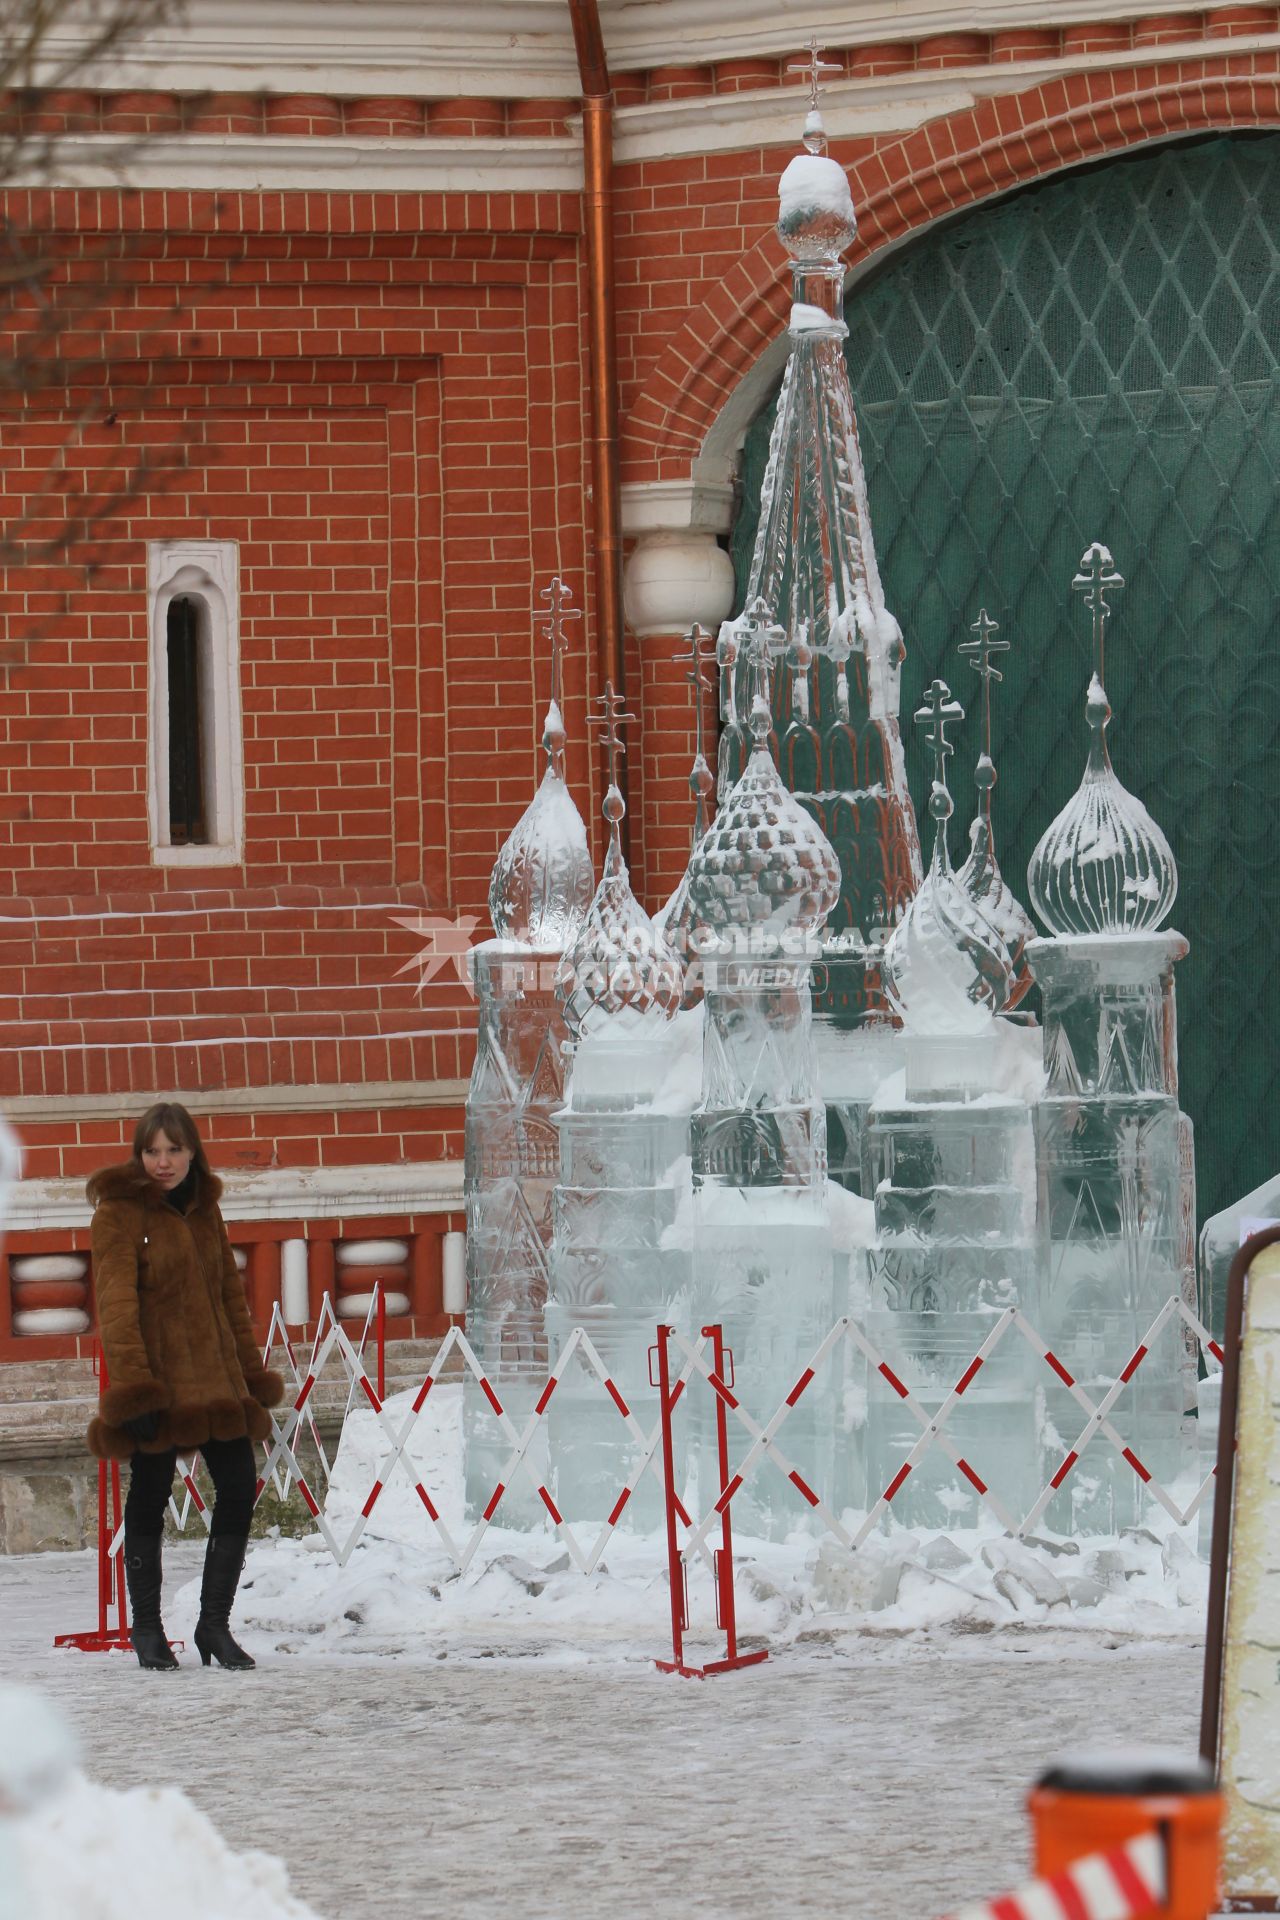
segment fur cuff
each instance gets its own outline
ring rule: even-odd
[[[273,1408],[284,1399],[285,1383],[283,1375],[270,1370],[259,1368],[245,1372],[245,1383],[251,1397],[263,1408]]]
[[[99,1409],[102,1420],[110,1426],[119,1427],[121,1423],[142,1414],[162,1411],[169,1406],[169,1393],[163,1385],[153,1379],[133,1384],[110,1387],[100,1395]]]

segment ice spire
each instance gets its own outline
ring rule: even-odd
[[[924,694],[924,704],[914,716],[935,759],[929,809],[934,825],[934,842],[929,872],[885,948],[883,974],[887,994],[909,1033],[948,1036],[982,1032],[991,1015],[1006,1005],[1012,980],[1011,960],[999,932],[960,884],[951,867],[947,831],[954,804],[946,781],[946,760],[954,750],[946,729],[965,715],[944,681],[935,678]]]
[[[561,951],[573,940],[592,895],[593,873],[585,826],[565,784],[565,731],[561,708],[565,621],[581,617],[571,605],[571,592],[557,575],[539,597],[548,603],[542,634],[551,652],[551,686],[542,739],[547,765],[535,795],[501,849],[493,869],[489,893],[490,916],[498,939],[517,941],[543,951]]]
[[[601,879],[571,948],[565,955],[558,970],[556,988],[571,1039],[580,1040],[619,1014],[670,1016],[679,1004],[682,985],[679,967],[632,892],[619,834],[627,808],[617,780],[619,756],[626,750],[621,727],[636,716],[625,711],[625,701],[609,681],[588,724],[599,731],[609,759],[609,785],[601,808],[610,830]]]
[[[991,816],[991,796],[998,777],[991,755],[991,683],[1003,679],[993,656],[1009,650],[1009,641],[995,638],[1000,629],[983,607],[969,631],[976,637],[959,643],[958,649],[983,682],[983,747],[974,775],[979,797],[978,808],[970,827],[970,852],[956,879],[1000,933],[1009,954],[1014,976],[1005,1008],[1007,1012],[1023,998],[1033,982],[1023,956],[1027,940],[1035,937],[1035,927],[1005,880],[996,857]]]
[[[806,65],[811,93],[802,146],[781,177],[778,233],[793,263],[790,349],[769,451],[744,613],[720,630],[723,714],[719,783],[722,802],[752,751],[743,667],[748,626],[766,620],[778,632],[778,668],[774,691],[782,777],[835,846],[841,866],[840,900],[831,924],[858,949],[877,949],[920,882],[919,843],[906,777],[898,717],[903,637],[884,600],[871,530],[866,484],[843,345],[843,253],[856,237],[856,219],[845,169],[828,154],[819,103],[823,66],[814,42]],[[856,1015],[879,1005],[873,967],[851,986],[845,1007]]]
[[[1086,768],[1080,786],[1035,847],[1028,869],[1028,887],[1036,914],[1054,935],[1137,933],[1158,928],[1171,909],[1177,890],[1177,871],[1170,844],[1141,801],[1124,788],[1112,769],[1105,734],[1112,714],[1104,687],[1106,629],[1111,610],[1106,596],[1125,585],[1106,547],[1096,542],[1086,550],[1071,586],[1082,595],[1092,615],[1094,666],[1085,708],[1091,737]]]

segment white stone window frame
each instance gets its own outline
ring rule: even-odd
[[[151,860],[155,865],[203,867],[240,865],[244,856],[244,773],[239,631],[239,549],[236,541],[173,540],[148,542],[148,616],[149,636],[147,801]],[[168,612],[173,600],[186,596],[202,600],[208,617],[200,622],[201,742],[208,842],[172,844],[169,838],[169,751]]]

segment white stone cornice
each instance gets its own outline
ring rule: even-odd
[[[688,480],[625,483],[621,489],[623,535],[631,538],[664,531],[690,531],[714,536],[727,533],[731,529],[735,495],[732,484]]]
[[[52,169],[53,184],[71,187],[198,190],[257,190],[477,192],[581,192],[583,181],[581,144],[575,137],[485,138],[481,137],[349,138],[183,134],[147,138],[89,135],[69,137],[59,144]],[[19,169],[9,184],[24,185]]]
[[[872,0],[872,4],[834,0],[739,0],[730,8],[720,0],[675,0],[655,6],[651,0],[600,0],[609,64],[616,71],[790,54],[804,46],[812,33],[829,49],[887,42],[913,42],[935,35],[966,32],[995,33],[1018,27],[1049,28],[1098,20],[1133,20],[1150,14],[1151,8],[1131,0],[1069,0],[1049,7],[1032,0],[986,0],[986,4],[960,5],[950,0],[898,5],[895,0]],[[1161,13],[1202,13],[1203,6],[1176,0]]]
[[[268,1220],[298,1221],[458,1212],[464,1207],[462,1162],[443,1162],[306,1169],[288,1168],[223,1173],[222,1215],[229,1223]],[[6,1233],[84,1228],[92,1218],[83,1180],[51,1179],[18,1182],[10,1191],[4,1221]]]
[[[580,91],[567,0],[484,0],[462,13],[451,0],[330,0],[189,0],[179,14],[116,59],[103,84],[144,89],[418,97],[576,98]],[[612,72],[787,54],[803,46],[813,32],[829,48],[918,40],[953,32],[999,32],[1019,27],[1052,27],[1097,20],[1132,20],[1150,12],[1150,0],[1067,0],[1047,8],[1033,0],[990,0],[978,5],[931,0],[899,5],[893,0],[734,0],[601,0],[602,26]],[[66,57],[77,42],[71,28],[60,25],[47,42],[51,61]],[[1167,0],[1162,12],[1196,14],[1202,6]]]
[[[1143,64],[1280,50],[1280,33],[1234,36],[1228,40],[1190,39],[1147,48],[1000,63],[942,71],[909,70],[898,76],[828,84],[821,108],[828,135],[836,139],[909,132],[933,119],[971,108],[978,98],[1019,92],[1064,74],[1122,69]],[[801,104],[794,90],[781,88],[639,105],[620,109],[616,115],[615,154],[620,163],[637,163],[649,159],[797,144],[802,124]]]
[[[618,110],[615,123],[615,156],[620,163],[784,144],[797,145],[803,125],[803,106],[794,89],[780,88],[692,99],[660,102]],[[962,75],[936,73],[903,75],[901,83],[890,80],[836,83],[825,91],[822,106],[824,124],[831,138],[862,137],[911,131],[934,118],[965,110],[975,103],[966,72]]]
[[[427,192],[582,191],[583,177],[579,122],[565,136],[377,138],[271,135],[68,136],[55,153],[54,182],[69,186],[216,190],[422,191]],[[1021,91],[1061,75],[1124,69],[1133,65],[1280,50],[1280,33],[1166,42],[1156,48],[1077,55],[837,82],[827,87],[822,112],[832,139],[906,133],[936,118],[968,110],[982,97]],[[615,153],[619,164],[795,144],[801,127],[800,102],[794,88],[777,88],[623,107],[616,114]]]
[[[422,1109],[455,1108],[465,1103],[469,1082],[463,1079],[431,1081],[296,1084],[216,1089],[202,1093],[183,1092],[181,1096],[200,1120],[214,1114],[329,1112],[362,1109]],[[137,1118],[141,1106],[137,1092],[92,1094],[15,1096],[5,1099],[3,1113],[14,1125]],[[170,1097],[161,1090],[155,1098]]]
[[[191,0],[134,45],[116,55],[103,83],[119,87],[187,91],[296,93],[341,96],[577,98],[580,88],[566,0],[484,0],[464,10],[450,0],[300,0]],[[73,26],[60,24],[45,42],[50,64],[66,58],[80,42]]]

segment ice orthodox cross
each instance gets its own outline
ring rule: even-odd
[[[552,770],[563,781],[565,774],[564,756],[565,738],[561,701],[562,695],[563,657],[567,641],[564,626],[565,620],[581,618],[581,611],[571,605],[572,593],[559,576],[554,576],[549,587],[541,590],[539,597],[548,603],[546,621],[541,633],[551,646],[551,687],[542,743]]]
[[[825,62],[821,58],[822,47],[816,35],[812,35],[807,45],[808,60],[788,64],[785,72],[805,75],[808,80],[810,100],[803,143],[809,151],[817,153],[825,151],[825,134],[820,115],[820,100],[824,90],[820,83],[823,74],[843,73],[843,66],[837,62]]]
[[[620,825],[627,809],[618,783],[619,758],[625,751],[625,741],[621,730],[624,724],[635,720],[637,716],[625,710],[625,696],[615,691],[612,681],[607,681],[604,690],[595,703],[599,711],[589,715],[587,725],[599,733],[599,738],[608,755],[609,771],[609,786],[601,809],[611,828],[610,854],[617,851]]]
[[[1009,641],[995,639],[1000,628],[983,607],[970,629],[975,638],[959,642],[958,649],[981,678],[983,685],[983,749],[976,778],[988,818],[990,814],[991,790],[995,783],[995,770],[991,760],[991,683],[1002,679],[1002,674],[995,664],[993,656],[1010,649]]]
[[[954,744],[948,739],[946,730],[949,725],[964,719],[964,709],[952,696],[947,683],[936,677],[923,694],[923,703],[914,716],[916,724],[921,727],[925,742],[934,757],[934,775],[930,800],[930,812],[935,821],[943,824],[952,814],[953,804],[946,782],[946,759],[954,750]]]
[[[784,651],[787,643],[785,630],[771,619],[770,612],[763,600],[757,599],[748,607],[744,624],[743,638],[752,673],[752,702],[748,725],[757,748],[765,747],[772,725],[771,696],[771,660]]]
[[[684,636],[684,649],[673,656],[673,662],[685,665],[685,677],[692,688],[695,712],[695,756],[688,782],[695,799],[694,847],[700,842],[707,827],[707,802],[716,782],[704,755],[704,713],[703,692],[713,684],[704,670],[717,658],[716,645],[709,631],[696,622]]]
[[[1123,588],[1125,581],[1116,569],[1110,551],[1100,543],[1094,541],[1082,556],[1079,569],[1072,581],[1072,589],[1081,593],[1092,615],[1094,658],[1094,672],[1100,685],[1105,685],[1105,633],[1111,610],[1106,597],[1107,593]]]
[[[1002,674],[995,665],[993,655],[1009,650],[1010,643],[1006,640],[996,640],[993,636],[999,632],[999,624],[991,619],[984,606],[969,631],[977,637],[959,643],[958,651],[969,659],[969,663],[985,683],[1002,680]]]
[[[844,72],[841,62],[826,62],[821,57],[823,48],[815,33],[806,45],[807,60],[789,63],[785,72],[807,75],[809,85],[811,110],[818,110],[823,89],[820,83],[822,74],[835,74]]]

